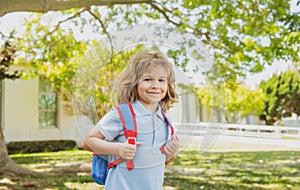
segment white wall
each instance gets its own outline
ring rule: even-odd
[[[38,116],[38,80],[36,77],[35,79],[25,80],[6,80],[4,84],[3,97],[4,102],[3,105],[3,130],[6,142],[15,141],[22,141],[45,140],[59,140],[63,139],[74,140],[78,143],[80,143],[82,136],[77,128],[74,117],[66,115],[61,109],[62,105],[59,106],[58,127],[39,127]]]

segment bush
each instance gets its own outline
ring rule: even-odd
[[[72,140],[50,140],[46,141],[25,141],[11,142],[7,144],[8,153],[10,154],[23,153],[28,153],[47,152],[53,152],[63,150],[70,150],[75,148],[76,146],[76,142]]]

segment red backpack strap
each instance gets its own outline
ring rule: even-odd
[[[125,104],[122,104],[117,107],[116,108],[120,116],[120,117],[122,124],[124,135],[126,138],[127,139],[129,138],[127,137],[132,137],[136,138],[137,136],[137,125],[135,116],[133,108],[131,104],[129,103]],[[116,160],[108,165],[108,169],[109,168],[113,167],[118,164],[124,160],[123,158],[120,158]],[[127,169],[130,170],[134,168],[133,160],[128,160],[126,161]]]
[[[128,137],[137,137],[137,125],[134,111],[132,105],[129,103],[125,104],[122,104],[117,107],[117,110],[120,116],[123,128],[124,134],[127,140]]]
[[[170,127],[171,131],[171,136],[174,135],[174,128],[166,115],[162,110],[162,113],[164,117],[167,122],[169,127]]]
[[[164,117],[167,122],[169,127],[170,127],[171,132],[171,136],[175,135],[174,134],[174,128],[166,115],[162,110],[162,113]],[[164,154],[165,154],[164,147],[165,144],[161,146],[160,149],[161,153]]]

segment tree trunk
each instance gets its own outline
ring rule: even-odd
[[[24,168],[18,165],[9,157],[2,129],[2,127],[0,124],[0,161],[1,159],[0,166],[0,176],[14,176],[31,175],[35,175],[38,173]]]
[[[105,6],[117,4],[133,4],[146,3],[150,3],[153,1],[151,0],[83,0],[85,1],[79,0],[63,0],[65,1],[57,0],[1,0],[0,3],[0,17],[8,13],[15,12],[36,12],[45,13],[49,11],[60,11],[69,9],[74,8],[80,8],[94,6]]]

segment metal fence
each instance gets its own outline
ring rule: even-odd
[[[276,126],[258,125],[236,124],[209,123],[207,122],[200,122],[198,123],[174,123],[174,127],[176,128],[176,132],[180,134],[203,136],[207,134],[222,135],[234,136],[249,137],[272,138],[300,138],[300,127]]]

